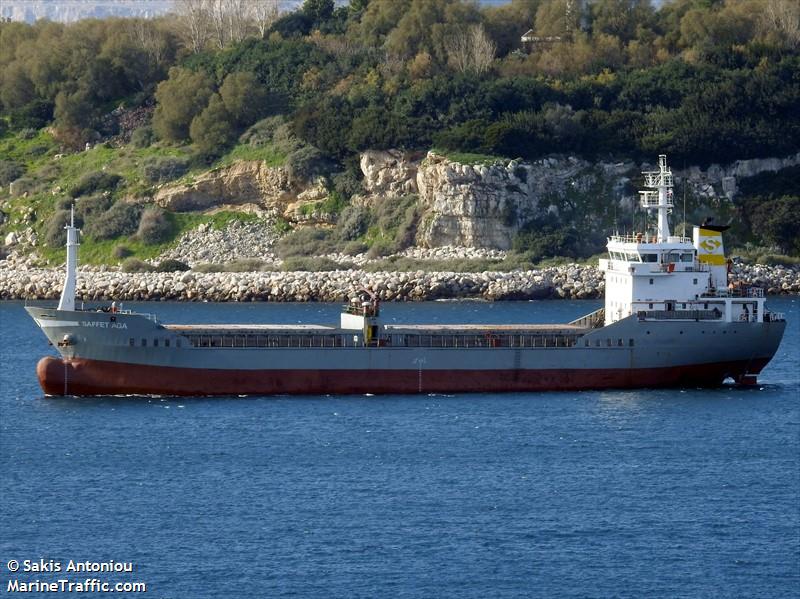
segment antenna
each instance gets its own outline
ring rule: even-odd
[[[683,179],[682,183],[683,189],[683,236],[686,237],[686,229],[687,225],[686,220],[686,186],[687,182],[685,158],[684,160],[683,169]]]

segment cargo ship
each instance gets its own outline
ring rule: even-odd
[[[695,225],[692,238],[670,234],[669,215],[673,207],[673,176],[662,154],[658,170],[645,172],[640,204],[655,222],[640,232],[608,238],[608,258],[599,261],[605,276],[605,304],[601,309],[563,325],[539,324],[387,324],[382,322],[379,301],[368,291],[344,306],[338,323],[293,325],[259,324],[163,324],[155,316],[111,307],[87,310],[75,308],[78,232],[72,221],[67,227],[66,281],[57,308],[25,307],[61,356],[46,356],[37,364],[37,377],[47,395],[113,395],[134,394],[180,396],[236,395],[495,392],[682,386],[715,386],[723,383],[756,384],[757,377],[776,352],[785,329],[784,315],[768,310],[762,288],[729,286],[722,236],[725,226]]]

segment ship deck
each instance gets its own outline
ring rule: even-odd
[[[451,334],[459,332],[471,333],[482,332],[524,333],[529,332],[541,333],[545,332],[553,333],[576,334],[589,331],[588,328],[576,325],[566,324],[437,324],[401,324],[385,325],[386,332],[431,333],[446,333]]]
[[[527,333],[546,334],[578,334],[589,332],[587,327],[571,324],[434,324],[386,324],[382,328],[386,333],[429,334],[442,334],[511,333],[522,334]],[[257,333],[289,334],[304,333],[308,334],[350,332],[350,330],[333,326],[313,324],[178,324],[164,325],[165,329],[180,333]]]
[[[266,332],[283,332],[287,333],[298,332],[331,332],[339,330],[337,327],[323,325],[309,324],[202,324],[180,325],[171,324],[173,325],[163,325],[165,329],[171,330],[177,332],[223,332],[227,331],[236,332],[245,332],[249,331]]]

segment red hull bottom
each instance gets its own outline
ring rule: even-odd
[[[305,394],[424,393],[536,391],[683,386],[719,386],[728,376],[740,381],[759,373],[769,359],[675,367],[639,369],[503,370],[382,370],[236,370],[193,369],[116,363],[104,361],[76,359],[67,362],[53,357],[45,357],[37,364],[37,375],[42,388],[47,395],[107,395],[130,394],[181,396]]]

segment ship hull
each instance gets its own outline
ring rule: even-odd
[[[307,394],[357,394],[549,391],[625,388],[689,386],[717,386],[727,378],[740,381],[761,371],[770,359],[761,359],[651,368],[608,368],[488,369],[458,370],[320,370],[316,369],[256,370],[169,367],[153,365],[133,364],[76,358],[68,360],[45,356],[38,364],[37,373],[42,389],[49,395],[111,395],[128,394],[184,396]]]
[[[778,349],[786,322],[641,321],[633,316],[605,327],[567,331],[572,335],[565,347],[564,337],[525,334],[525,346],[509,346],[504,343],[521,339],[488,336],[499,343],[490,342],[481,334],[476,337],[483,345],[466,347],[400,346],[404,334],[394,335],[393,344],[365,347],[354,342],[352,331],[326,329],[321,332],[343,343],[336,347],[320,347],[319,329],[292,337],[290,346],[266,347],[246,343],[241,326],[223,339],[220,332],[212,336],[224,342],[210,347],[192,342],[185,329],[164,327],[142,315],[64,311],[26,307],[61,355],[42,359],[37,368],[38,380],[47,395],[124,395],[129,394],[181,396],[304,394],[426,393],[536,391],[679,386],[714,386],[729,378],[737,382],[753,382]],[[430,336],[418,333],[419,341],[431,340]]]

